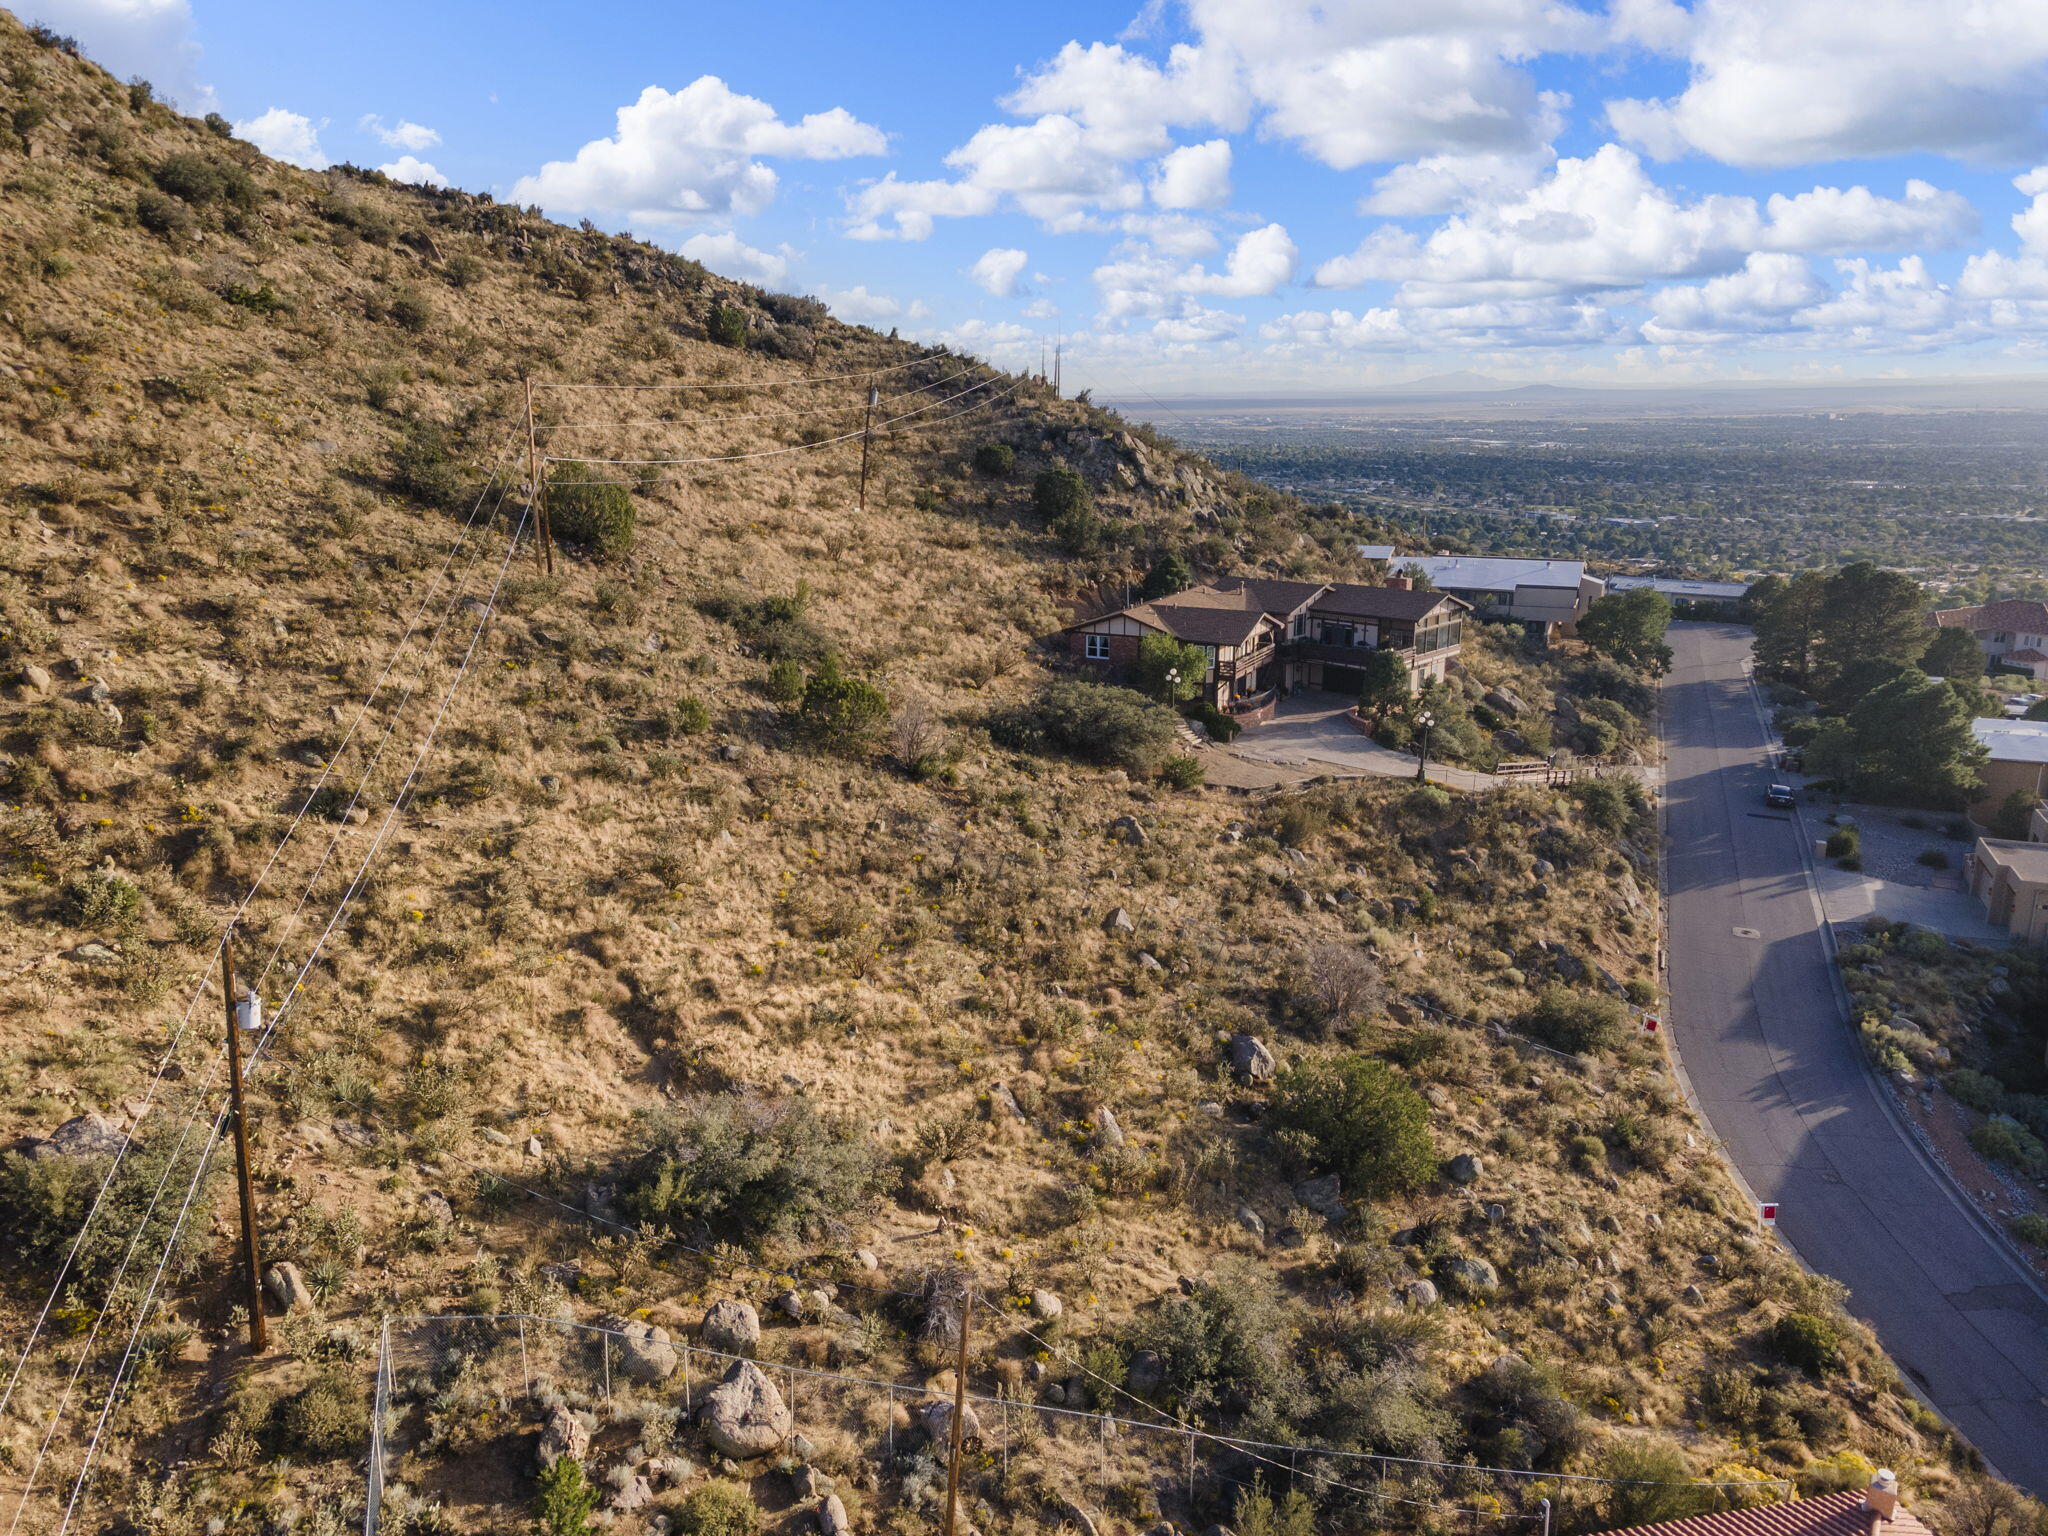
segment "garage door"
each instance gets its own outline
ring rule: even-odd
[[[1325,690],[1355,698],[1362,692],[1366,682],[1365,674],[1361,669],[1326,664],[1323,669],[1323,686]]]

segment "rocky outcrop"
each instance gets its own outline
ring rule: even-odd
[[[760,1322],[758,1314],[750,1303],[735,1299],[725,1299],[714,1303],[707,1311],[700,1326],[700,1338],[709,1349],[728,1354],[751,1354],[760,1341]]]
[[[707,1438],[718,1451],[737,1460],[749,1460],[779,1450],[793,1431],[793,1416],[772,1382],[756,1364],[749,1360],[735,1362],[720,1383],[706,1397],[698,1414]]]

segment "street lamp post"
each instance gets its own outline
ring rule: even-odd
[[[1176,667],[1170,667],[1166,675],[1166,702],[1170,704],[1177,702],[1178,686],[1181,676],[1180,670]]]
[[[1419,730],[1418,749],[1418,765],[1415,777],[1417,782],[1424,782],[1426,778],[1427,751],[1430,731],[1436,720],[1432,712],[1424,710],[1417,715],[1416,722]]]

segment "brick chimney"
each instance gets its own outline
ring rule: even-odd
[[[1387,578],[1385,583],[1388,588],[1399,590],[1412,590],[1413,584],[1411,577],[1404,576],[1391,576]]]
[[[1865,1530],[1876,1533],[1897,1512],[1899,1501],[1897,1476],[1891,1469],[1880,1469],[1874,1476],[1864,1495],[1863,1508]]]

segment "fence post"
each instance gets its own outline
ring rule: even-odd
[[[375,1536],[379,1528],[384,1474],[384,1426],[388,1399],[390,1323],[387,1315],[381,1327],[373,1393],[373,1411],[364,1521],[364,1536]]]
[[[605,1398],[609,1401],[612,1395],[611,1374],[609,1355],[609,1332],[600,1334],[603,1363],[603,1382]]]
[[[529,1400],[532,1395],[532,1377],[528,1352],[526,1323],[523,1315],[519,1321],[519,1332],[524,1390]]]
[[[1540,1506],[1542,1526],[1542,1536],[1550,1536],[1552,1506],[1549,1498],[1545,1497],[1540,1500]]]
[[[889,1389],[885,1418],[887,1453],[892,1463],[894,1455],[894,1402],[896,1390],[892,1383]]]
[[[684,1404],[686,1414],[692,1411],[690,1361],[691,1349],[685,1342],[681,1351],[682,1368],[684,1387]]]
[[[1187,1492],[1190,1519],[1192,1522],[1194,1511],[1194,1435],[1190,1432],[1185,1434]]]
[[[1106,1449],[1108,1416],[1106,1412],[1098,1417],[1098,1499],[1106,1503]]]

